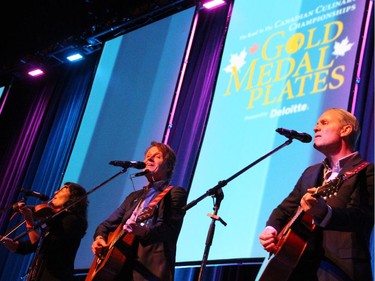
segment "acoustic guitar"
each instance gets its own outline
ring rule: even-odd
[[[308,240],[315,228],[315,224],[312,223],[312,216],[305,213],[300,206],[295,214],[284,227],[277,237],[277,242],[274,251],[271,253],[269,258],[264,261],[257,276],[257,281],[283,281],[287,280],[295,268],[307,245]],[[325,200],[329,197],[336,194],[345,178],[344,176],[338,176],[338,177],[322,186],[318,187],[313,197],[323,197]]]
[[[115,231],[109,234],[107,241],[108,246],[102,254],[98,257],[96,256],[90,268],[85,281],[110,281],[114,280],[121,271],[126,262],[127,258],[131,253],[132,247],[134,240],[135,236],[123,229],[123,225],[121,223]],[[155,209],[155,205],[151,207],[147,207],[137,216],[136,222],[139,223],[147,219],[152,217]]]

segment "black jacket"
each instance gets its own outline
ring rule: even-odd
[[[82,238],[86,234],[87,223],[86,219],[68,212],[63,212],[51,220],[43,231],[42,237],[40,241],[40,247],[34,258],[32,271],[34,274],[32,281],[68,281],[73,280],[74,266],[74,260]],[[28,254],[36,251],[39,243],[31,244],[30,240],[21,241],[17,250],[17,253],[24,254]]]
[[[152,280],[173,281],[174,277],[174,273],[176,249],[176,245],[185,213],[182,208],[186,204],[187,194],[185,190],[181,187],[173,187],[159,203],[153,216],[148,222],[149,229],[147,234],[134,242],[132,252],[126,260],[124,267],[122,276],[119,280],[133,280],[137,281],[144,280]],[[108,235],[117,228],[120,223],[122,226],[131,215],[133,211],[140,201],[145,191],[140,190],[131,193],[117,209],[104,221],[97,227],[94,238],[99,235],[107,239]],[[126,274],[127,278],[122,277]]]

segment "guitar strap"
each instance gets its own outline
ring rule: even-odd
[[[345,180],[346,179],[347,179],[353,176],[369,165],[370,163],[366,161],[361,162],[357,167],[356,167],[351,170],[348,171],[344,173]]]
[[[169,186],[166,188],[161,192],[150,202],[149,202],[147,206],[143,206],[142,209],[141,214],[143,214],[145,212],[150,212],[154,213],[155,209],[154,207],[158,204],[161,199],[173,188],[173,186]],[[137,213],[138,213],[137,211],[132,215],[138,216]],[[140,202],[140,205],[142,205],[142,202]]]
[[[169,186],[166,188],[153,199],[147,206],[147,208],[150,208],[156,206],[159,202],[173,187],[174,186]]]
[[[154,212],[154,208],[159,202],[173,187],[174,186],[169,186],[166,188],[161,192],[150,202],[149,202],[147,206],[141,206],[145,203],[144,199],[139,201],[137,205],[133,211],[131,215],[130,219],[134,219],[136,221],[138,217],[139,216],[145,213],[151,212],[152,213]]]

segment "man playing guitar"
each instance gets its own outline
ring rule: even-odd
[[[167,144],[152,142],[150,147],[146,150],[144,162],[146,166],[144,171],[149,183],[143,189],[132,192],[116,210],[96,228],[92,250],[96,257],[85,281],[104,280],[149,281],[154,280],[173,281],[174,275],[176,245],[185,212],[182,208],[186,203],[188,193],[181,187],[171,187],[169,183],[175,165],[176,157],[174,152]],[[115,231],[115,235],[109,235]]]
[[[325,111],[320,117],[315,127],[314,148],[321,152],[326,157],[322,163],[311,166],[304,171],[291,193],[272,212],[264,230],[259,236],[260,242],[265,250],[271,253],[276,259],[269,263],[270,267],[264,270],[259,280],[317,281],[353,280],[372,281],[371,258],[369,248],[370,235],[374,224],[374,165],[363,160],[355,149],[356,142],[360,132],[357,120],[353,115],[342,109],[333,108]],[[335,195],[327,198],[316,195],[320,187],[338,177],[342,177],[343,181]],[[286,233],[283,228],[298,210],[305,215],[295,220],[300,224]],[[291,237],[291,243],[286,248],[290,252],[282,257],[277,257],[281,253],[286,253],[281,242],[286,243],[284,233]],[[278,269],[288,272],[281,278]],[[295,258],[293,262],[287,260],[291,257]],[[294,253],[295,248],[300,252]],[[294,247],[295,243],[301,246]],[[306,217],[311,219],[307,222]]]

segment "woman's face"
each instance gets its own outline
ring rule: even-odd
[[[71,195],[69,187],[66,185],[64,185],[58,190],[54,193],[54,196],[51,202],[51,203],[55,209],[62,209],[65,203],[70,199],[70,195]]]

